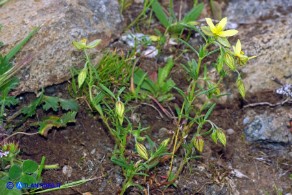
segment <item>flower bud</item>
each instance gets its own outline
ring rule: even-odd
[[[167,147],[168,144],[170,140],[170,138],[169,138],[167,139],[166,139],[161,142],[161,146],[166,147]]]
[[[136,145],[136,149],[140,157],[146,160],[148,160],[149,159],[147,151],[145,146],[137,142]]]
[[[86,49],[86,47],[87,39],[83,38],[85,39],[81,39],[79,42],[73,41],[73,44],[76,49],[81,50]]]
[[[226,146],[226,137],[223,131],[221,130],[223,129],[218,129],[217,132],[217,136],[219,141],[225,146]]]
[[[225,53],[224,57],[226,65],[233,71],[236,69],[234,59],[229,53]]]
[[[118,117],[120,125],[121,125],[123,124],[124,116],[125,107],[123,103],[123,101],[122,103],[119,99],[116,103],[115,107],[115,111]]]
[[[204,141],[202,137],[203,136],[195,136],[193,143],[196,149],[201,153],[203,151],[204,145]]]

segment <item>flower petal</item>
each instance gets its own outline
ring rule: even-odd
[[[223,31],[224,30],[227,23],[227,17],[226,17],[222,19],[216,26],[218,30],[219,31]]]
[[[238,39],[235,47],[235,51],[234,51],[236,55],[240,55],[241,49],[241,43],[239,39]]]
[[[213,23],[211,18],[205,18],[205,19],[207,23],[210,28],[210,30],[214,33],[216,30],[216,28]]]
[[[214,35],[211,31],[209,27],[205,26],[201,27],[201,29],[205,35],[210,36],[214,36]]]
[[[223,37],[228,37],[236,35],[238,32],[237,30],[225,30],[227,31],[222,31],[218,33],[218,36]]]

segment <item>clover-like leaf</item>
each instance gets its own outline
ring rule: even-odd
[[[34,176],[25,174],[26,175],[22,175],[19,181],[26,184],[31,185],[29,184],[37,183],[37,181],[35,177]]]
[[[25,160],[23,163],[22,171],[25,173],[29,173],[27,174],[34,173],[36,170],[37,172],[38,166],[38,165],[35,161],[31,160]]]
[[[18,179],[21,175],[22,174],[22,170],[18,165],[14,164],[14,166],[13,164],[9,170],[9,175],[10,179],[14,180]]]

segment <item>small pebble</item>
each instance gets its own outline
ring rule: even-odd
[[[89,172],[93,171],[94,167],[94,163],[90,160],[88,160],[87,163],[88,170]]]
[[[247,125],[249,123],[250,119],[249,117],[245,117],[243,121],[243,125]]]
[[[96,150],[97,149],[93,149],[90,153],[91,155],[95,154]]]
[[[71,177],[72,173],[73,170],[71,166],[69,166],[65,165],[62,169],[62,173],[68,177],[68,178]]]
[[[235,131],[233,129],[229,128],[230,129],[226,129],[228,130],[226,131],[228,135],[231,135],[235,133]]]

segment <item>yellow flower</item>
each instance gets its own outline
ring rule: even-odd
[[[206,21],[209,27],[205,26],[201,28],[204,33],[205,34],[209,36],[221,37],[223,38],[233,36],[237,34],[239,32],[236,30],[228,30],[224,31],[225,28],[227,23],[227,17],[225,17],[215,26],[213,23],[211,18],[205,18]]]
[[[238,40],[235,47],[233,45],[233,49],[234,53],[233,51],[235,57],[238,57],[239,61],[239,64],[242,65],[246,64],[247,61],[256,57],[256,56],[249,57],[243,54],[245,53],[240,49],[242,49],[240,40],[238,38]]]

